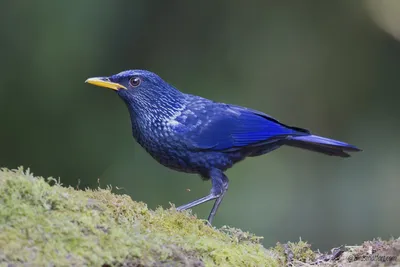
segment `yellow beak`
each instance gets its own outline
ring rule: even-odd
[[[105,77],[94,77],[86,80],[85,83],[93,84],[94,85],[107,88],[118,91],[120,89],[127,89],[126,87],[120,84],[112,82],[109,79]]]

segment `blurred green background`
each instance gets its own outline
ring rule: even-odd
[[[92,76],[109,75],[128,69],[150,69],[183,91],[220,101],[251,107],[272,115],[285,123],[311,129],[317,134],[349,142],[365,150],[349,159],[334,158],[293,148],[284,148],[267,155],[246,160],[227,172],[232,184],[216,217],[215,226],[232,225],[265,237],[264,244],[269,247],[277,242],[295,241],[300,238],[323,250],[342,244],[355,244],[374,237],[398,237],[400,221],[399,136],[400,126],[399,87],[400,44],[396,39],[396,18],[400,13],[393,1],[386,1],[390,6],[362,1],[146,1],[92,1],[1,1],[0,6],[0,123],[0,166],[12,168],[22,165],[30,168],[36,175],[60,177],[64,184],[75,186],[80,179],[80,187],[92,187],[111,185],[122,188],[118,192],[131,195],[133,199],[146,202],[150,208],[169,207],[169,202],[179,205],[204,195],[210,190],[210,183],[201,181],[197,176],[175,172],[156,163],[132,138],[129,116],[125,106],[113,91],[84,84],[85,79]],[[211,203],[193,209],[199,217],[206,218],[211,207]]]

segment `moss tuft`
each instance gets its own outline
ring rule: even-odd
[[[311,250],[311,245],[301,240],[298,242],[290,242],[283,244],[278,243],[274,249],[277,254],[280,255],[281,263],[286,265],[291,264],[300,263],[315,263],[316,256],[315,252]]]

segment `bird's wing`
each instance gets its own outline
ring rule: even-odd
[[[200,125],[186,133],[187,141],[191,146],[201,150],[226,151],[234,151],[245,147],[262,145],[292,136],[309,134],[307,130],[287,126],[265,114],[254,110],[232,105],[220,104],[220,106],[211,113],[207,115]]]

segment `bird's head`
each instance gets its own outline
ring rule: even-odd
[[[149,113],[154,113],[159,112],[161,117],[165,113],[170,113],[174,107],[178,108],[181,104],[184,98],[184,94],[179,91],[175,88],[167,83],[154,73],[144,70],[127,70],[111,76],[105,77],[96,77],[87,79],[86,82],[94,85],[111,89],[117,92],[127,105],[132,115],[136,116],[145,115]]]

